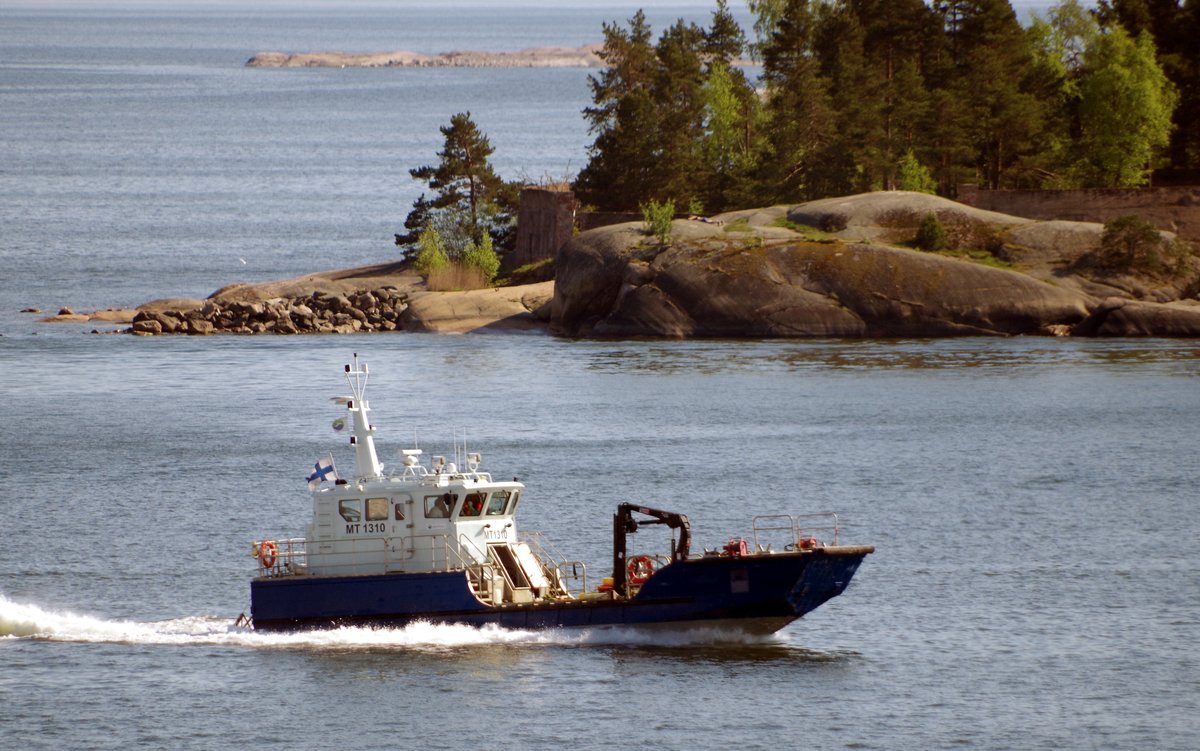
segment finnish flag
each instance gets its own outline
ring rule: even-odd
[[[336,482],[337,478],[333,463],[331,456],[318,460],[314,466],[314,472],[306,478],[310,490],[314,490],[323,482],[327,480]]]

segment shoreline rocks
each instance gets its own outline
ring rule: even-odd
[[[348,295],[326,293],[318,290],[302,297],[274,298],[259,302],[243,302],[232,300],[220,303],[210,299],[200,306],[182,310],[139,310],[132,322],[130,333],[145,336],[167,334],[208,335],[221,332],[239,334],[357,333],[364,331],[393,331],[400,327],[400,320],[407,306],[407,295],[393,286],[360,290]]]
[[[388,285],[335,294],[318,290],[305,295],[254,300],[222,298],[220,294],[204,301],[185,300],[157,301],[138,310],[127,332],[139,336],[236,334],[251,335],[343,334],[393,331],[451,333],[490,331],[545,331],[549,320],[549,303],[553,295],[553,281],[515,287],[445,292],[431,292]],[[242,297],[248,297],[246,288],[237,287]]]

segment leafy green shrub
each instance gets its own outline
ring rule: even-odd
[[[672,226],[675,212],[674,201],[669,199],[661,204],[652,198],[649,202],[640,206],[643,217],[646,232],[655,236],[660,243],[664,245],[669,244],[671,240]]]
[[[466,267],[477,269],[488,284],[494,280],[500,268],[500,260],[493,247],[493,241],[490,235],[485,233],[479,243],[473,242],[469,243],[462,256],[462,262]]]
[[[927,213],[923,218],[919,227],[914,243],[917,248],[928,251],[944,250],[947,246],[946,232],[934,213]]]
[[[1080,267],[1110,273],[1172,274],[1180,268],[1191,254],[1191,248],[1187,243],[1178,239],[1169,240],[1151,223],[1135,215],[1125,215],[1106,221],[1099,248],[1079,259]]]
[[[1160,266],[1158,252],[1162,242],[1161,234],[1154,225],[1134,215],[1126,215],[1111,220],[1105,223],[1100,248],[1101,255],[1099,259],[1103,265],[1113,269],[1130,269]]]
[[[418,238],[418,252],[414,265],[417,271],[427,279],[433,273],[445,268],[450,264],[444,241],[440,233],[431,225],[427,225]]]

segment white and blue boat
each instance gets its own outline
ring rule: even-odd
[[[481,455],[464,451],[457,462],[434,455],[426,462],[420,449],[402,449],[400,468],[386,473],[378,458],[365,393],[369,369],[355,358],[344,370],[352,395],[335,399],[348,409],[355,466],[350,476],[336,478],[331,461],[319,461],[309,481],[314,515],[303,538],[253,541],[257,572],[251,583],[251,623],[259,630],[295,630],[347,626],[394,627],[417,621],[500,626],[519,629],[614,626],[710,627],[758,634],[773,633],[843,592],[872,546],[840,544],[837,514],[777,515],[754,518],[751,538],[735,538],[716,549],[692,553],[689,520],[683,515],[629,503],[619,504],[613,518],[612,571],[602,577],[589,576],[587,564],[560,556],[539,534],[519,534],[515,515],[526,487],[516,479],[499,481],[481,469]],[[644,525],[662,525],[670,529],[670,550],[655,553],[630,550],[630,541]]]

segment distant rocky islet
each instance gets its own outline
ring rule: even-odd
[[[596,68],[604,66],[599,54],[602,44],[590,44],[579,47],[550,47],[532,48],[515,51],[488,52],[480,51],[454,51],[432,54],[404,51],[361,53],[330,51],[291,53],[279,52],[259,52],[246,62],[247,67],[267,68],[295,68],[314,67],[339,68],[429,67],[520,68]]]

